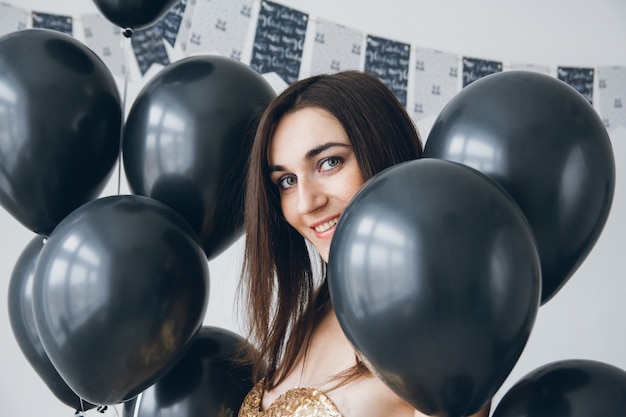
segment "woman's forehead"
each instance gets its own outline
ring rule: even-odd
[[[326,143],[351,144],[341,123],[328,111],[319,107],[305,107],[284,115],[277,124],[268,144],[267,157],[270,164],[276,164],[284,160],[289,161],[295,158],[305,158],[308,152]]]

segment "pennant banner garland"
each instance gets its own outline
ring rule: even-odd
[[[69,35],[73,35],[73,19],[69,16],[65,16],[43,13],[36,12],[32,12],[32,20],[33,28],[42,28],[56,30],[60,32],[65,33]]]
[[[606,128],[610,130],[619,126],[626,127],[626,67],[597,67],[598,85],[598,98],[600,103],[600,113]]]
[[[422,120],[426,117],[439,114],[444,105],[457,93],[459,89],[458,84],[459,80],[458,73],[458,58],[455,54],[422,48],[416,51],[414,86],[414,97],[413,116],[416,121]]]
[[[175,4],[172,8],[164,17],[157,22],[157,25],[163,39],[173,47],[175,46],[180,31],[181,25],[186,8],[187,0],[182,0]]]
[[[30,18],[29,14],[25,10],[8,4],[0,3],[0,36],[19,30],[26,29]]]
[[[486,60],[482,59],[463,57],[463,87],[465,87],[478,79],[488,75],[500,72],[503,70],[503,66],[501,62]]]
[[[261,74],[275,72],[285,81],[289,84],[298,81],[308,20],[308,15],[287,7],[267,1],[263,1],[260,9],[250,66]]]
[[[169,56],[167,52],[159,25],[155,25],[145,29],[135,30],[131,38],[132,47],[135,55],[142,75],[146,74],[153,64],[159,64],[166,67],[170,62]]]
[[[253,0],[227,1],[197,0],[189,31],[190,33],[186,51],[188,54],[203,53],[215,53],[235,59],[241,60],[242,55],[248,30],[251,24],[251,17]]]
[[[85,38],[85,44],[100,56],[114,75],[122,78],[127,74],[126,67],[125,52],[123,48],[120,48],[120,43],[129,39],[122,39],[120,27],[112,26],[101,14],[92,14],[82,16],[83,29]]]
[[[181,57],[196,54],[218,54],[242,61],[264,76],[274,74],[286,85],[306,76],[353,69],[366,71],[379,77],[408,109],[416,122],[437,115],[448,101],[460,90],[481,77],[506,70],[534,71],[554,76],[572,86],[584,96],[600,114],[608,130],[626,126],[626,67],[554,67],[523,63],[511,63],[465,56],[388,39],[318,17],[313,18],[306,13],[269,0],[180,0],[164,17],[151,27],[133,32],[131,40],[135,66],[129,71],[123,39],[120,29],[100,15],[68,16],[25,10],[15,5],[0,2],[0,36],[29,27],[53,29],[76,36],[74,23],[81,22],[86,45],[96,52],[116,76],[130,78],[134,67],[140,79],[155,65],[158,69]]]
[[[410,45],[403,43],[369,35],[367,38],[364,71],[375,75],[386,84],[388,88],[392,91],[403,105],[407,106],[408,75],[408,71],[410,52]]]
[[[311,75],[327,73],[332,73],[345,70],[357,70],[361,69],[362,44],[364,37],[363,33],[323,19],[318,19],[316,27],[315,40],[313,48],[311,67]]]
[[[560,79],[576,89],[580,93],[593,105],[593,92],[594,70],[591,68],[582,68],[558,67],[557,72],[558,79]]]

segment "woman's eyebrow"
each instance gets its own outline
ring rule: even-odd
[[[311,150],[307,151],[304,158],[306,160],[310,160],[326,150],[336,146],[347,147],[351,147],[351,145],[346,143],[338,142],[327,142],[311,149]],[[286,171],[285,167],[281,165],[269,165],[269,172],[272,173],[278,171]]]
[[[339,142],[328,142],[323,144],[322,144],[308,151],[305,155],[305,160],[309,160],[313,158],[324,151],[335,146],[349,147],[352,145],[348,144]]]
[[[271,165],[268,167],[269,169],[270,174],[274,172],[286,171],[285,170],[285,168],[283,166],[279,165]]]

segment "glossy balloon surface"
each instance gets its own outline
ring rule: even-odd
[[[240,349],[252,349],[242,337],[228,330],[212,326],[207,326],[202,328],[194,340],[190,349],[172,370],[144,392],[138,398],[128,417],[184,417],[207,416],[237,416],[244,398],[252,388],[252,368],[237,361],[241,354]]]
[[[243,192],[248,156],[260,115],[276,94],[261,75],[239,61],[220,56],[200,55],[186,58],[171,64],[154,77],[140,92],[130,111],[124,133],[123,160],[127,179],[133,193],[148,196],[168,204],[186,219],[199,236],[208,259],[212,259],[233,243],[243,233]]]
[[[507,392],[494,410],[493,417],[580,417],[599,416],[614,417],[626,415],[626,371],[610,364],[592,360],[580,359],[570,359],[547,364],[529,373],[519,381]]]
[[[68,213],[81,205],[98,197],[109,179],[118,156],[122,118],[120,98],[115,80],[106,66],[96,54],[76,39],[57,31],[42,29],[26,29],[0,37],[0,142],[0,203],[10,214],[31,231],[47,236]]]
[[[485,77],[467,86],[449,101],[436,120],[425,144],[425,156],[459,162],[475,168],[499,182],[520,206],[534,233],[541,260],[542,276],[542,304],[551,299],[578,268],[595,244],[607,220],[613,198],[615,185],[615,165],[612,147],[606,130],[599,116],[589,102],[577,91],[565,83],[551,76],[527,71],[507,71]]]
[[[540,274],[538,257],[531,231],[519,208],[506,192],[495,182],[479,172],[461,164],[437,159],[421,159],[394,166],[376,175],[359,190],[344,212],[333,237],[329,260],[329,283],[333,305],[345,333],[372,372],[415,408],[429,415],[456,417],[467,416],[477,411],[491,399],[513,367],[527,342],[539,304]]]
[[[167,372],[185,353],[203,321],[208,299],[208,266],[205,257],[190,228],[180,216],[164,204],[143,196],[123,195],[102,198],[86,204],[73,212],[53,231],[41,252],[35,271],[33,294],[35,320],[44,347],[56,369],[73,391],[91,403],[99,405],[115,404],[131,398],[151,385]]]
[[[33,310],[33,284],[35,267],[39,255],[43,247],[45,238],[40,236],[35,236],[22,251],[14,267],[9,284],[8,303],[9,317],[12,330],[20,348],[33,368],[55,396],[66,405],[76,410],[87,410],[93,408],[93,405],[81,400],[67,385],[55,369],[43,347],[37,330]]]
[[[141,29],[151,26],[167,13],[179,0],[92,0],[99,10],[107,20],[122,28]]]

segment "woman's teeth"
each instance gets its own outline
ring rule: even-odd
[[[338,218],[336,218],[315,227],[315,231],[318,232],[323,232],[328,230],[336,224],[337,224]]]

